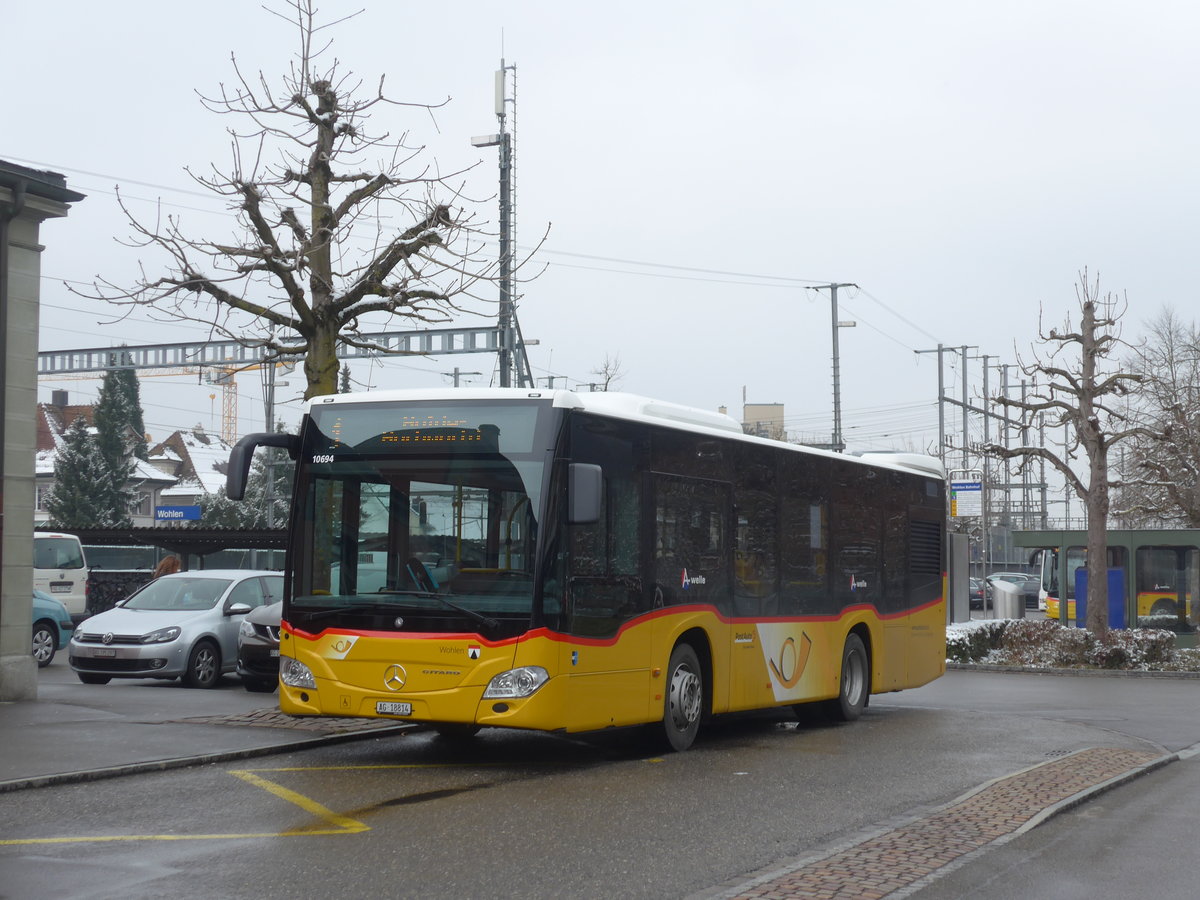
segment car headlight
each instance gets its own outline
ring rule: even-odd
[[[243,637],[253,637],[255,633],[254,625],[246,619],[243,619],[239,626],[239,635]]]
[[[503,672],[492,679],[482,695],[486,699],[516,699],[530,696],[549,680],[548,672],[544,668],[537,666],[525,666]]]
[[[283,684],[292,687],[316,689],[315,677],[312,672],[305,664],[291,657],[280,657],[280,678]]]
[[[145,644],[161,643],[173,641],[180,635],[181,629],[176,626],[172,626],[151,632],[141,637],[140,643]]]

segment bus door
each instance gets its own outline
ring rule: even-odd
[[[560,644],[560,671],[567,675],[567,693],[564,719],[568,730],[596,729],[646,721],[651,704],[651,644],[653,625],[647,620],[650,604],[642,575],[643,537],[644,532],[641,481],[629,465],[616,465],[611,458],[599,457],[604,463],[600,514],[596,522],[569,524],[569,567],[564,601],[565,629],[571,637]]]

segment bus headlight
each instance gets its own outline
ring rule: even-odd
[[[306,665],[294,658],[280,656],[280,678],[283,684],[292,687],[316,689],[315,676]]]
[[[537,666],[525,666],[504,672],[494,677],[483,693],[483,699],[517,699],[530,696],[549,680],[548,672],[544,668]]]

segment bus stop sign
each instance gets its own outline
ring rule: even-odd
[[[951,481],[950,500],[950,517],[979,517],[983,514],[982,491],[982,480],[972,480],[970,481]]]

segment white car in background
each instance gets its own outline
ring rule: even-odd
[[[86,616],[87,592],[89,570],[81,541],[76,535],[56,532],[35,532],[33,544],[33,589],[48,594],[61,602],[76,623]]]
[[[104,684],[115,678],[181,679],[189,687],[212,688],[223,674],[234,671],[237,663],[237,638],[241,622],[253,609],[282,599],[283,575],[277,572],[249,570],[198,570],[165,575],[147,584],[113,608],[87,619],[77,627],[69,645],[69,664],[84,684]]]

